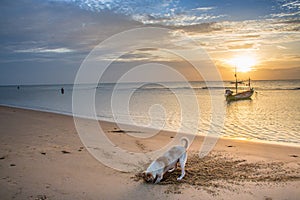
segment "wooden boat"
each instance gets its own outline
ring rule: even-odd
[[[250,90],[245,91],[234,94],[233,93],[231,90],[226,90],[225,97],[226,95],[226,100],[229,101],[235,101],[240,100],[251,99],[252,94],[253,96],[254,90],[253,88],[250,88]]]
[[[255,89],[251,88],[250,78],[249,77],[248,84],[249,89],[245,91],[239,92],[238,91],[238,83],[240,82],[242,82],[237,80],[237,74],[235,69],[235,79],[236,77],[235,84],[235,93],[231,90],[230,89],[226,89],[225,94],[226,99],[229,103],[229,101],[234,101],[241,100],[250,99],[254,92],[254,90]]]

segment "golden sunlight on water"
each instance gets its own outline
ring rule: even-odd
[[[111,95],[114,90],[114,84],[106,84],[97,88],[95,98],[97,115],[99,119],[111,121],[119,118],[125,124],[133,121],[137,126],[150,126],[154,128],[161,128],[165,130],[180,131],[182,126],[186,131],[197,126],[197,133],[206,135],[211,126],[222,127],[223,131],[214,134],[219,134],[224,137],[273,142],[281,142],[300,145],[300,137],[299,133],[300,127],[300,80],[290,80],[288,81],[253,81],[252,84],[255,90],[251,100],[247,100],[235,102],[227,103],[224,96],[224,92],[223,88],[215,87],[210,89],[216,91],[212,97],[205,82],[196,82],[192,83],[193,90],[197,99],[199,113],[198,117],[192,114],[198,110],[191,102],[192,97],[189,92],[190,89],[185,87],[180,83],[172,83],[167,87],[163,87],[157,84],[137,88],[134,84],[123,84],[121,88],[117,91],[119,95],[118,101],[113,107],[117,110],[112,110]],[[14,86],[0,87],[0,104],[5,105],[9,105],[66,114],[72,113],[72,85],[64,85],[65,91],[64,96],[60,92],[60,87],[56,85],[50,85],[48,86],[25,86],[18,89]],[[216,122],[212,121],[212,108],[211,99],[217,97],[223,97],[224,101],[220,104],[226,111],[225,121],[224,126]],[[89,85],[84,85],[77,89],[83,96],[92,90]],[[126,104],[125,99],[121,97],[132,94],[130,101]],[[228,87],[232,86],[231,82],[226,82]]]

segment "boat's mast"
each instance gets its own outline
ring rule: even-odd
[[[235,66],[235,77],[236,79],[235,84],[236,94],[237,92],[238,85],[237,78],[237,68]]]
[[[248,86],[249,84],[249,89],[251,89],[251,87],[250,83],[251,85],[250,81],[250,77],[249,76],[249,81]]]

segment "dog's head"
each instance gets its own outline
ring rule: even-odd
[[[154,183],[155,182],[155,178],[151,172],[144,172],[143,171],[142,176],[145,182],[150,183]]]

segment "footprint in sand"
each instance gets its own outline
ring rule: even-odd
[[[290,155],[290,157],[298,158],[297,157],[299,156],[292,154],[294,155]]]
[[[70,154],[71,152],[64,150],[60,151],[64,154]]]
[[[46,195],[36,195],[38,196],[34,199],[37,200],[47,200],[48,199]]]
[[[146,149],[145,145],[139,142],[140,141],[135,141],[136,145],[142,150],[144,151]]]
[[[231,148],[232,147],[236,147],[232,145],[227,145],[227,147]]]
[[[0,160],[4,160],[6,157],[7,156],[2,156],[1,158],[0,156]]]
[[[85,148],[83,147],[81,147],[77,150],[80,152]]]

